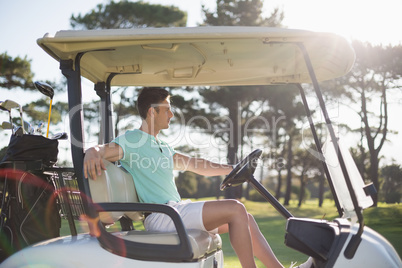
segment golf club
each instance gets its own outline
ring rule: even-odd
[[[51,139],[64,140],[68,139],[68,134],[66,132],[63,132],[55,134],[52,138],[51,136]]]
[[[3,121],[1,125],[2,128],[5,129],[11,129],[13,135],[15,134],[16,126],[13,124],[9,122],[5,121]]]
[[[24,129],[26,132],[26,133],[31,135],[34,134],[34,129],[30,123],[26,121],[24,121]]]
[[[9,122],[5,121],[3,121],[1,125],[2,128],[5,129],[12,129],[13,131],[14,127],[13,124]]]
[[[11,129],[11,134],[14,134],[14,128],[15,130],[14,124],[13,124],[9,122],[5,121],[2,123],[1,124],[2,129]]]
[[[5,107],[5,103],[4,101],[0,101],[0,109],[4,111],[7,111],[9,114],[9,122],[12,123],[12,121],[11,110]]]
[[[41,135],[42,135],[42,129],[44,125],[43,121],[42,123],[41,121],[38,125],[37,129],[36,130],[37,133]]]
[[[41,93],[50,98],[50,103],[49,112],[47,129],[46,138],[48,138],[49,130],[50,118],[51,114],[52,100],[54,95],[54,91],[52,87],[48,84],[44,82],[40,82],[36,81],[35,83],[34,81],[35,86]]]
[[[21,104],[20,106],[17,102],[10,100],[5,100],[2,104],[4,105],[2,106],[11,112],[12,107],[13,108],[19,108],[20,117],[21,123],[22,131],[25,132],[23,124],[23,118],[22,109]],[[10,118],[11,120],[11,115]]]

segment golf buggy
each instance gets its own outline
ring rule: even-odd
[[[312,257],[315,267],[401,267],[401,260],[393,247],[383,237],[364,225],[362,210],[374,204],[370,195],[376,190],[370,185],[365,185],[348,151],[343,148],[328,115],[318,82],[342,76],[352,68],[355,57],[354,51],[345,39],[333,34],[287,29],[256,27],[199,27],[195,28],[169,28],[81,31],[58,31],[54,37],[47,34],[38,40],[38,44],[51,56],[60,63],[61,72],[67,78],[70,126],[71,150],[75,176],[79,189],[82,205],[90,226],[90,233],[77,234],[72,223],[72,235],[44,241],[23,249],[5,260],[1,267],[208,267],[223,267],[223,256],[220,236],[196,230],[186,230],[179,216],[175,210],[166,205],[139,203],[135,191],[135,186],[130,176],[118,166],[107,162],[107,169],[97,181],[83,179],[84,137],[84,126],[81,78],[85,78],[94,83],[94,88],[102,103],[100,135],[103,143],[110,142],[113,138],[111,86],[156,86],[169,87],[192,86],[229,86],[295,84],[299,88],[316,146],[317,161],[321,161],[340,217],[332,221],[296,218],[280,203],[253,176],[261,150],[255,150],[238,164],[222,183],[221,189],[248,182],[287,219],[285,245]],[[177,229],[175,233],[158,233],[127,229],[111,233],[104,226],[124,217],[134,221],[143,220],[143,214],[150,212],[166,213],[171,217]],[[303,87],[303,83],[312,83],[330,136],[324,144],[320,144]]]

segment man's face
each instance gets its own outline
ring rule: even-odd
[[[170,102],[169,100],[165,100],[160,103],[156,105],[153,107],[155,111],[154,116],[154,124],[155,128],[160,130],[169,128],[169,124],[171,119],[174,116],[171,110]]]

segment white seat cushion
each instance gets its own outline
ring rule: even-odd
[[[187,230],[188,237],[194,254],[193,258],[198,259],[215,251],[222,248],[222,241],[219,235],[212,234],[205,231],[199,230]],[[155,232],[141,231],[133,230],[128,232],[123,238],[131,241],[154,244],[176,245],[179,244],[179,238],[176,232]]]

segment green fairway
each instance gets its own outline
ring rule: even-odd
[[[267,203],[263,202],[259,202],[245,201],[244,203],[248,210],[255,218],[262,232],[266,237],[278,259],[283,263],[285,267],[289,267],[292,261],[296,261],[300,264],[306,260],[307,256],[285,246],[284,243],[285,227],[286,221],[278,212]],[[389,205],[380,203],[378,207],[366,209],[364,213],[366,225],[383,235],[395,248],[401,257],[402,251],[402,205]],[[301,208],[297,208],[297,202],[291,203],[288,209],[295,217],[304,218],[325,219],[329,221],[339,216],[333,201],[327,200],[320,209],[317,205],[318,201],[314,200],[309,200],[303,204]],[[223,234],[222,236],[225,263],[225,267],[241,267],[235,254],[230,244],[229,239],[227,234]],[[69,232],[67,221],[63,221],[62,234],[66,236]],[[257,260],[258,267],[264,267],[261,263]],[[85,231],[86,228],[79,228],[79,232]],[[142,223],[135,223],[136,229]]]
[[[266,203],[261,203],[246,201],[244,203],[250,213],[253,214],[260,227],[261,230],[270,244],[274,252],[278,258],[285,267],[289,267],[292,261],[297,261],[299,264],[305,261],[308,257],[284,245],[285,227],[286,222],[283,217],[278,214],[275,209]],[[385,237],[395,248],[401,257],[402,251],[402,205],[392,205],[380,204],[379,207],[366,209],[364,213],[366,225],[375,230]],[[301,208],[297,208],[297,202],[291,203],[288,209],[295,217],[321,219],[331,220],[339,216],[333,201],[325,201],[322,208],[317,207],[318,201],[314,200],[310,200],[303,204]],[[241,267],[235,254],[230,245],[228,234],[223,234],[222,237],[224,245],[225,267]],[[261,263],[257,260],[258,267],[264,267]]]

